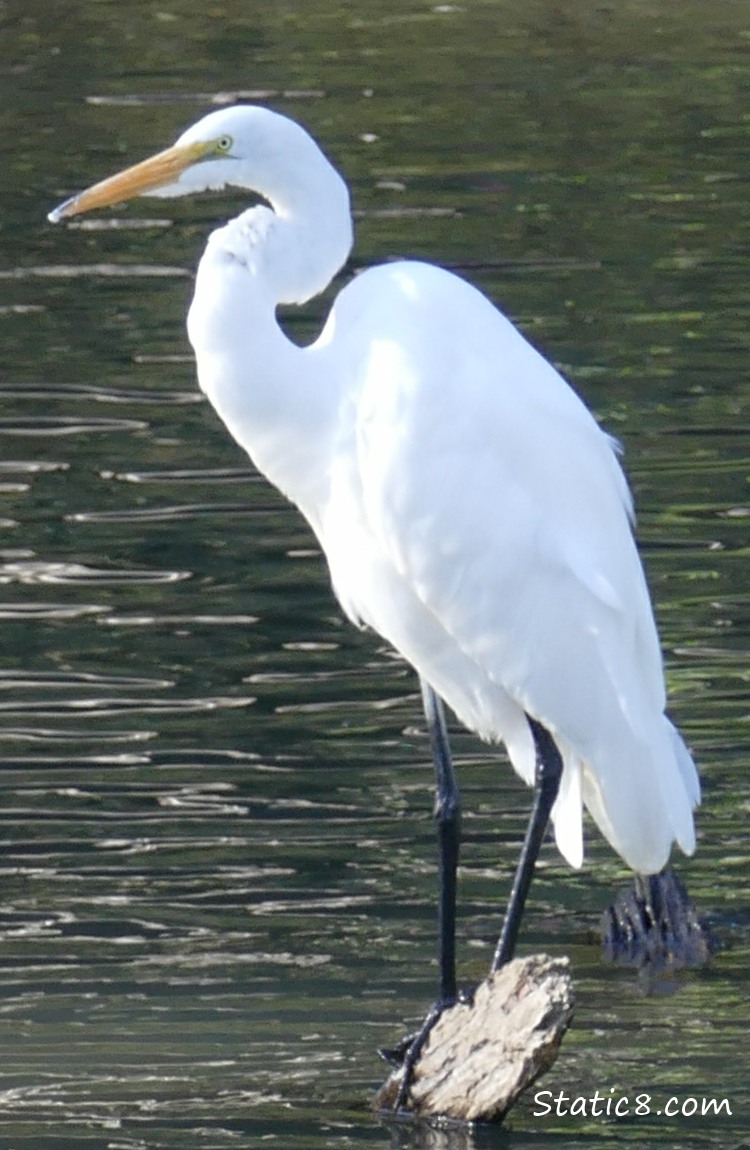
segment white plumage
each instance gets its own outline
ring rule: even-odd
[[[689,854],[695,846],[692,810],[699,800],[698,773],[679,735],[666,717],[662,662],[650,601],[632,533],[630,496],[613,445],[566,382],[484,296],[457,276],[425,263],[401,262],[366,270],[341,291],[319,340],[304,349],[289,342],[276,321],[277,304],[302,302],[324,289],[351,250],[351,223],[347,187],[302,127],[263,108],[240,107],[212,113],[186,132],[163,157],[186,157],[163,181],[126,189],[120,175],[58,208],[55,219],[139,191],[170,196],[227,184],[252,189],[267,200],[213,233],[199,266],[188,326],[201,386],[231,433],[265,475],[301,509],[321,543],[338,600],[351,621],[369,626],[392,644],[474,732],[506,744],[513,766],[528,783],[534,782],[535,750],[526,714],[548,728],[561,753],[565,768],[553,815],[557,844],[571,865],[583,861],[582,803],[613,846],[634,869],[647,874],[663,868],[674,840]]]

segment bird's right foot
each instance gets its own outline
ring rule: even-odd
[[[454,1004],[453,1002],[436,1002],[430,1009],[420,1029],[415,1033],[405,1037],[396,1047],[389,1052],[391,1056],[389,1060],[401,1070],[401,1078],[393,1105],[393,1111],[397,1113],[405,1108],[412,1081],[414,1067],[431,1032],[444,1011]]]
[[[461,989],[455,999],[436,1001],[428,1012],[419,1030],[406,1036],[393,1048],[379,1048],[378,1053],[396,1070],[402,1070],[402,1075],[393,1106],[394,1113],[405,1109],[410,1088],[412,1084],[413,1071],[430,1034],[444,1012],[458,1003],[471,1005],[473,1001],[473,989]]]

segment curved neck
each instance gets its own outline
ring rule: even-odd
[[[276,306],[281,303],[300,303],[323,290],[339,269],[351,247],[352,230],[347,188],[321,155],[324,166],[317,181],[308,182],[291,197],[274,196],[270,188],[265,192],[274,209],[262,206],[250,209],[212,234],[198,268],[194,296],[188,318],[188,333],[196,355],[200,386],[235,439],[269,480],[300,507],[315,531],[318,527],[319,510],[325,503],[329,479],[325,462],[330,436],[334,433],[338,380],[325,371],[322,357],[315,348],[302,349],[287,338],[276,320]]]
[[[245,263],[255,278],[264,284],[267,296],[278,304],[301,304],[323,291],[346,261],[351,250],[353,238],[349,192],[344,181],[314,141],[301,126],[283,117],[268,113],[274,118],[274,132],[264,137],[266,152],[233,171],[232,183],[258,193],[271,206],[251,208],[211,236],[211,242],[223,245]]]
[[[299,178],[282,191],[275,188],[259,189],[271,205],[273,217],[263,251],[264,259],[263,272],[272,295],[282,304],[301,304],[321,293],[343,266],[351,251],[353,240],[352,222],[349,193],[346,184],[314,144],[312,151],[307,154],[303,180]]]

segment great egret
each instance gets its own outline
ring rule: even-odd
[[[416,670],[420,678],[435,767],[440,868],[438,1001],[406,1058],[412,1061],[437,1011],[455,1000],[455,881],[459,843],[459,800],[441,699],[483,739],[504,742],[515,770],[537,793],[492,969],[511,958],[534,864],[551,815],[558,848],[571,865],[582,865],[582,807],[586,805],[605,837],[636,873],[659,872],[675,840],[687,854],[695,848],[693,809],[700,799],[697,772],[683,741],[666,716],[661,655],[650,600],[631,529],[631,498],[612,442],[559,374],[479,291],[448,271],[420,262],[397,262],[370,269],[343,288],[318,339],[305,349],[292,344],[275,320],[277,305],[302,303],[322,291],[346,261],[353,240],[348,188],[310,135],[297,123],[262,107],[237,106],[207,114],[165,151],[65,201],[48,217],[54,221],[136,196],[177,196],[230,186],[252,190],[265,199],[212,233],[199,265],[188,325],[201,387],[237,442],[307,519],[327,558],[335,594],[350,621],[380,633]]]

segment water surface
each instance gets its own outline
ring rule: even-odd
[[[750,875],[746,840],[748,721],[748,232],[745,73],[748,28],[741,5],[637,2],[610,7],[575,3],[420,5],[315,2],[274,6],[78,3],[65,16],[33,1],[0,7],[3,40],[0,268],[0,628],[0,820],[0,1141],[9,1147],[332,1146],[573,1146],[610,1141],[665,1147],[744,1145],[750,1133],[747,1058]],[[342,621],[313,540],[297,514],[256,475],[199,396],[183,327],[193,267],[214,220],[239,209],[237,196],[138,205],[56,230],[44,218],[59,198],[163,145],[206,109],[236,97],[256,99],[304,120],[347,176],[356,209],[357,243],[350,271],[396,255],[419,255],[455,268],[489,293],[566,373],[608,429],[622,440],[639,510],[638,530],[664,644],[672,713],[694,749],[705,785],[697,855],[678,868],[721,943],[712,967],[651,994],[634,975],[601,964],[597,918],[628,874],[591,829],[585,869],[571,873],[550,844],[534,890],[522,947],[571,955],[579,1008],[557,1064],[539,1087],[573,1096],[651,1094],[655,1111],[669,1099],[729,1099],[732,1115],[537,1116],[532,1096],[521,1102],[504,1130],[465,1134],[385,1127],[370,1116],[368,1100],[385,1072],[374,1052],[422,1014],[434,994],[434,862],[430,771],[414,676],[377,641]],[[467,836],[461,877],[460,976],[479,979],[491,955],[530,796],[494,752],[456,730]],[[286,317],[294,338],[310,339],[325,313],[325,299]]]

